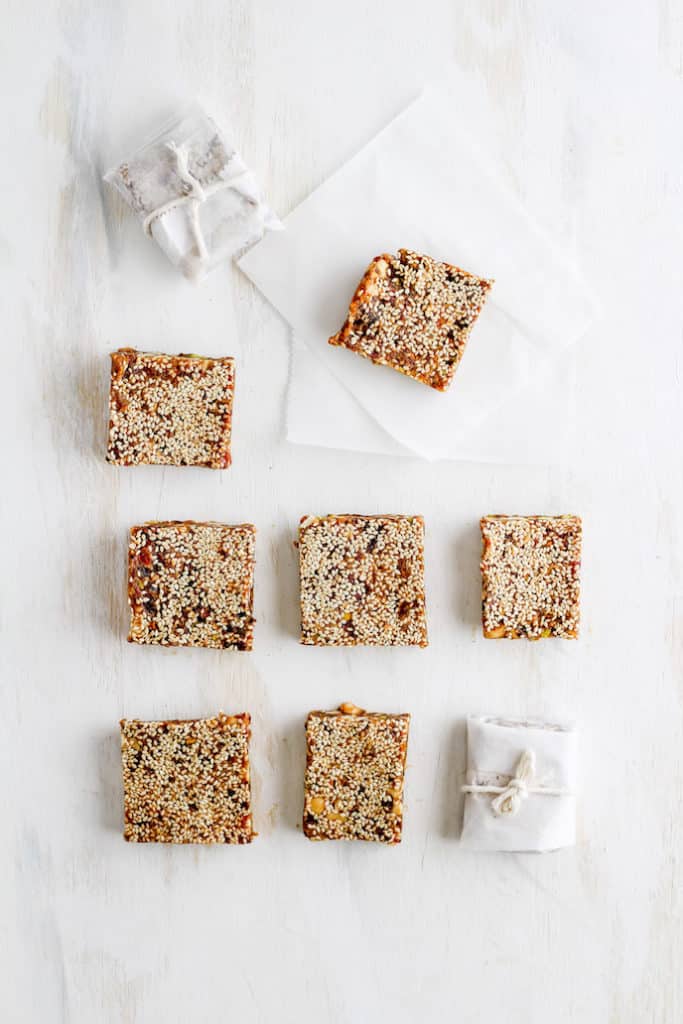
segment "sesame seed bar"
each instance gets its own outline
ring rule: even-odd
[[[403,818],[403,790],[410,715],[370,713],[347,702],[336,711],[312,711],[306,719],[307,755],[303,828],[305,836],[311,840],[350,839],[396,844],[401,841]]]
[[[255,528],[252,524],[232,525],[193,522],[167,521],[134,526],[130,531],[128,589],[131,618],[129,642],[170,646],[189,646],[250,651],[253,645],[253,588]]]
[[[120,724],[124,796],[124,839],[133,842],[247,844],[255,834],[252,829],[249,756],[250,715],[246,713],[230,716],[220,713],[214,718],[180,721],[154,721],[122,720]]]
[[[231,463],[231,434],[234,385],[234,360],[229,357],[213,359],[190,355],[169,355],[136,351],[128,347],[111,354],[111,380],[110,384],[108,461],[119,466],[150,464],[181,466],[201,466],[217,469],[227,468]]]
[[[301,604],[301,642],[306,645],[329,646],[380,645],[407,645],[428,646],[424,586],[424,520],[419,516],[379,515],[329,515],[322,517],[302,517],[299,529]]]
[[[481,565],[483,598],[483,630],[485,638],[538,639],[549,637],[574,638],[578,637],[580,585],[579,580],[582,527],[580,518],[572,515],[552,516],[521,516],[489,515],[481,519],[483,549]]]
[[[456,267],[401,248],[396,256],[386,253],[376,257],[366,271],[351,301],[347,318],[341,330],[328,340],[330,344],[350,349],[378,364],[388,366],[439,391],[445,391],[450,385],[465,348],[465,344],[493,283]]]

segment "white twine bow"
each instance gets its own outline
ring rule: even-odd
[[[176,173],[188,190],[184,195],[175,197],[150,212],[143,221],[143,230],[151,236],[154,222],[168,212],[182,205],[188,205],[190,222],[193,235],[201,261],[208,259],[208,250],[199,219],[199,205],[213,194],[226,188],[234,188],[236,179],[230,180],[222,179],[205,186],[193,175],[189,167],[189,154],[185,144],[177,145],[170,140],[165,146],[174,157]]]
[[[172,140],[164,144],[174,158],[176,173],[188,190],[182,195],[177,196],[151,211],[143,220],[143,229],[151,238],[153,226],[156,220],[177,207],[185,205],[189,207],[189,221],[201,263],[206,262],[210,255],[201,227],[199,215],[199,206],[214,194],[225,189],[231,189],[239,193],[247,203],[257,208],[261,205],[255,193],[250,173],[241,165],[235,153],[231,155],[218,180],[204,185],[195,177],[189,167],[189,153],[186,143],[176,145]],[[237,172],[228,177],[228,169],[234,161],[239,164]]]
[[[180,205],[187,204],[189,208],[189,214],[192,231],[200,258],[203,263],[208,257],[208,251],[200,224],[198,206],[207,198],[207,192],[199,181],[192,174],[189,168],[189,155],[185,144],[178,146],[170,140],[165,146],[174,157],[177,174],[188,190],[183,196],[177,197],[167,202],[149,213],[142,224],[145,232],[151,236],[153,223],[161,216]]]
[[[534,777],[535,763],[535,756],[533,751],[527,750],[522,753],[517,764],[515,774],[509,781],[506,787],[492,800],[491,807],[496,816],[514,815],[519,811],[522,801],[528,797],[529,791],[528,787]]]
[[[176,165],[176,172],[183,183],[190,190],[184,194],[186,198],[195,198],[200,202],[205,200],[205,195],[203,187],[200,181],[194,177],[189,168],[189,154],[185,144],[177,145],[172,141],[166,142],[166,148],[173,154]]]
[[[533,786],[535,767],[535,753],[531,750],[525,750],[520,756],[515,769],[515,773],[505,786],[484,785],[464,785],[461,790],[466,793],[483,793],[496,794],[491,802],[491,809],[495,816],[499,817],[516,815],[520,809],[523,801],[532,793],[551,795],[568,795],[569,791],[565,789],[539,786]]]

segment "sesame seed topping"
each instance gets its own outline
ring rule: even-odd
[[[117,465],[161,464],[178,466],[191,465],[222,469],[231,464],[231,432],[234,385],[234,362],[232,358],[213,359],[187,355],[169,355],[141,352],[125,348],[111,354],[108,461]]]
[[[378,364],[389,366],[442,392],[449,387],[464,351],[467,339],[484,303],[493,282],[475,276],[459,268],[402,248],[396,256],[384,254],[375,258],[364,275],[352,299],[346,321],[339,333],[329,339],[330,344],[348,348]]]
[[[128,593],[131,612],[130,643],[251,650],[253,645],[253,587],[255,527],[250,524],[231,526],[223,524],[167,521],[134,526],[130,531]]]
[[[324,517],[304,517],[299,527],[299,539],[301,598],[301,643],[309,645],[349,646],[362,645],[409,645],[428,646],[424,586],[424,522],[420,516],[397,516],[328,515]]]
[[[220,713],[215,718],[197,720],[145,722],[134,720],[121,720],[121,740],[124,793],[124,839],[134,842],[246,844],[251,842],[254,834],[252,826],[249,759],[250,717],[247,713],[231,716]]]
[[[481,566],[483,593],[483,631],[486,638],[519,638],[538,639],[548,637],[576,638],[578,634],[580,585],[579,578],[581,555],[581,519],[575,516],[501,516],[491,515],[481,519],[483,546]]]
[[[369,713],[351,704],[343,704],[338,711],[314,711],[309,714],[306,723],[307,757],[303,832],[310,840],[353,839],[395,844],[401,841],[403,814],[403,790],[410,714]]]

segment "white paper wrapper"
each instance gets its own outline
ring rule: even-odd
[[[170,124],[154,139],[105,175],[104,180],[116,188],[136,213],[147,231],[158,243],[171,261],[190,279],[198,279],[222,261],[260,240],[268,230],[282,228],[281,223],[262,198],[257,182],[242,160],[230,137],[196,104]]]
[[[574,432],[576,366],[571,358],[557,363],[550,362],[520,394],[512,407],[504,403],[475,430],[461,442],[449,458],[482,463],[540,464],[566,461],[571,455]],[[292,443],[415,458],[416,453],[393,438],[354,397],[336,376],[332,375],[313,350],[294,336],[292,340],[291,368],[287,400],[286,436]]]
[[[529,792],[516,813],[497,815],[491,807],[496,794],[481,792],[466,792],[461,843],[472,849],[494,851],[543,852],[574,845],[576,835],[577,735],[573,726],[472,715],[467,722],[467,764],[466,785],[505,787],[515,775],[522,753],[531,751],[535,760],[533,778],[529,784]],[[562,795],[532,791],[538,788],[568,791]]]
[[[562,388],[551,397],[552,431],[537,419],[548,411],[544,382],[562,362],[567,370],[567,347],[582,335],[594,316],[595,304],[577,273],[478,154],[472,133],[458,103],[458,89],[442,84],[428,89],[365,148],[285,219],[286,232],[269,235],[239,260],[241,267],[292,326],[295,334],[398,447],[427,458],[507,458],[521,446],[520,461],[528,461],[529,440],[542,448],[549,432],[561,434],[566,400]],[[327,340],[343,323],[351,296],[370,260],[383,251],[395,252],[405,246],[495,281],[448,393],[441,394],[386,367],[379,367],[353,353],[327,345]],[[330,444],[334,434],[340,447],[361,447],[354,439],[363,428],[340,419],[336,430],[331,422],[337,417],[332,398],[324,427],[304,403],[290,401],[288,420],[291,439]],[[298,348],[293,362],[292,393],[308,389],[299,377],[320,377],[320,366],[309,370]],[[521,393],[539,389],[542,399],[527,412]],[[483,428],[498,410],[502,411],[491,437]],[[386,450],[386,442],[369,441],[364,450]]]

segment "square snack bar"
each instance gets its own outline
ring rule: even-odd
[[[234,383],[234,361],[231,357],[209,358],[192,355],[170,355],[137,351],[128,347],[111,354],[108,461],[121,466],[148,464],[183,466],[201,466],[217,469],[227,468],[231,463],[231,436]]]
[[[124,799],[124,839],[133,842],[247,844],[253,839],[250,787],[249,742],[251,733],[249,714],[227,715],[219,713],[216,717],[196,720],[148,722],[133,720],[121,720],[121,735]]]
[[[381,646],[408,645],[427,646],[424,580],[424,522],[421,516],[377,515],[329,515],[322,517],[303,517],[299,529],[301,604],[301,642],[306,645],[327,646],[377,645]]]
[[[312,840],[337,839],[354,839],[396,844],[401,840],[403,817],[403,790],[410,715],[371,713],[347,703],[334,712],[314,711],[309,714],[306,723],[307,755],[303,828],[305,836]]]
[[[351,301],[347,318],[341,330],[328,340],[330,344],[350,349],[378,364],[388,366],[439,391],[445,391],[450,385],[465,348],[465,344],[493,283],[458,268],[402,248],[396,256],[385,253],[375,258],[366,271]]]
[[[209,523],[169,521],[145,523],[130,530],[128,593],[131,612],[129,642],[170,646],[189,646],[250,651],[253,645],[253,588],[255,528],[252,524],[232,525]]]
[[[576,833],[577,733],[572,725],[484,716],[470,716],[467,723],[467,765],[462,841],[465,846],[479,850],[518,852],[544,852],[574,845]]]
[[[572,515],[554,516],[519,516],[491,515],[481,518],[483,548],[481,565],[483,633],[487,639],[518,638],[539,639],[549,637],[576,638],[578,634],[580,608],[581,518]]]

